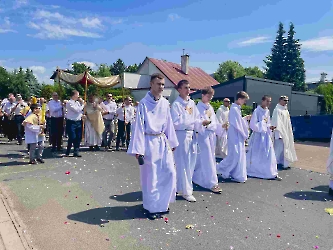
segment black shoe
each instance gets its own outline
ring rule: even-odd
[[[159,213],[149,213],[148,216],[149,219],[152,220],[159,219],[163,218],[161,214]]]
[[[79,155],[81,154],[75,153],[72,155],[75,157],[79,157],[79,158],[83,156]]]
[[[99,146],[95,146],[95,149],[96,151],[100,151],[100,147]]]
[[[333,189],[331,188],[329,188],[329,193],[328,191],[329,195],[332,195],[333,197]]]
[[[43,159],[39,158],[36,160],[41,163],[45,163],[45,161]]]
[[[159,213],[161,214],[169,214],[170,212],[170,208],[168,208],[168,210],[164,212]]]
[[[89,151],[94,151],[94,147],[93,146],[89,146]]]
[[[120,151],[118,146],[117,148],[116,146],[116,151]]]

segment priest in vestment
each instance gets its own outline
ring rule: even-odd
[[[250,115],[242,117],[241,112],[241,106],[246,103],[249,98],[248,94],[243,91],[239,91],[236,96],[236,102],[232,104],[230,109],[229,116],[228,143],[228,153],[227,157],[220,162],[217,166],[217,172],[222,175],[223,178],[227,178],[231,177],[235,181],[240,183],[244,183],[247,179],[246,162],[246,157],[245,142],[249,136],[248,123],[251,117]]]
[[[265,179],[271,179],[282,180],[278,177],[277,164],[275,153],[272,140],[271,130],[275,128],[271,126],[270,121],[270,112],[268,108],[271,102],[271,97],[266,95],[262,99],[261,106],[258,106],[254,111],[252,115],[250,123],[250,127],[253,132],[250,137],[249,144],[249,150],[247,154],[247,175],[253,177]]]
[[[330,175],[329,184],[329,194],[333,196],[333,129],[332,131],[330,145],[330,154],[327,163],[327,170]]]
[[[216,149],[216,157],[226,158],[227,154],[227,133],[229,124],[228,120],[230,101],[228,98],[224,98],[223,103],[217,111],[216,114],[217,119],[220,124],[222,124],[222,134],[217,136]]]
[[[141,161],[143,157],[143,162],[139,161],[140,165],[140,172],[143,201],[143,208],[148,211],[148,215],[150,219],[162,218],[163,214],[168,213],[170,203],[175,201],[176,195],[176,173],[173,153],[174,149],[178,146],[178,142],[170,112],[169,102],[162,95],[165,83],[164,75],[157,73],[152,75],[150,83],[151,89],[140,102],[137,108],[136,118],[134,124],[134,128],[127,153],[134,156]]]
[[[297,161],[296,151],[294,145],[294,139],[290,117],[288,109],[286,104],[290,101],[287,96],[282,96],[279,98],[279,102],[273,112],[271,123],[275,128],[274,133],[274,147],[276,155],[277,164],[282,166],[285,169],[290,169],[290,164]]]
[[[201,120],[199,112],[194,101],[190,99],[189,95],[190,91],[190,83],[186,80],[182,80],[177,84],[177,88],[179,95],[172,104],[171,109],[171,114],[179,144],[179,146],[175,149],[174,153],[177,176],[177,193],[182,195],[184,199],[190,202],[197,202],[193,194],[193,188],[192,179],[197,157],[197,143],[195,131],[198,131],[202,126],[203,121]]]
[[[99,150],[99,145],[101,145],[102,141],[102,135],[105,128],[103,119],[102,114],[103,109],[101,107],[98,103],[98,100],[94,100],[94,97],[95,96],[91,95],[88,97],[88,101],[85,105],[84,110],[86,115],[85,124],[85,144],[88,145],[91,151],[95,149],[95,150]]]
[[[202,120],[206,122],[201,125],[197,135],[198,145],[198,154],[195,168],[193,176],[193,182],[204,188],[209,189],[216,194],[220,194],[222,191],[218,184],[218,180],[216,170],[216,160],[215,156],[216,138],[216,134],[221,135],[222,125],[218,123],[213,107],[209,104],[214,94],[214,89],[210,87],[202,89],[202,99],[197,105]]]

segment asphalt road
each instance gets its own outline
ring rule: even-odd
[[[194,196],[198,199],[196,203],[190,203],[180,198],[170,206],[171,211],[167,218],[154,221],[147,220],[142,211],[139,172],[136,160],[122,152],[82,152],[83,158],[52,158],[48,150],[45,151],[46,164],[24,165],[29,160],[23,159],[24,151],[23,146],[0,144],[0,177],[2,193],[7,197],[10,205],[31,247],[42,250],[102,249],[207,249],[261,250],[310,249],[333,249],[333,217],[325,212],[325,208],[333,208],[332,198],[327,193],[328,175],[296,168],[280,171],[279,175],[283,178],[282,182],[250,178],[244,185],[221,179],[220,184],[223,190],[221,196],[195,186]]]

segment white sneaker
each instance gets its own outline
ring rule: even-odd
[[[192,195],[183,195],[183,198],[190,202],[196,202],[196,200],[194,196]]]

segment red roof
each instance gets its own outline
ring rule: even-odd
[[[181,65],[176,63],[168,62],[165,61],[152,58],[148,58],[168,79],[176,85],[179,81],[184,79],[189,81],[192,89],[203,89],[204,87],[211,86],[219,84],[219,82],[217,81],[212,77],[201,69],[197,67],[189,67],[188,74],[183,73],[181,69]]]

